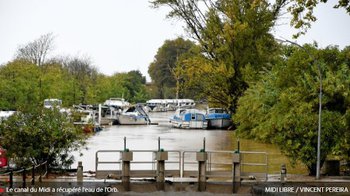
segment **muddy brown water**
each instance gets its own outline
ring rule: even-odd
[[[169,119],[175,112],[159,112],[150,114],[151,121],[159,123],[158,125],[145,125],[123,126],[110,126],[105,128],[101,131],[91,136],[87,141],[87,150],[81,150],[82,156],[79,156],[79,152],[74,152],[75,162],[71,167],[76,169],[78,160],[83,162],[84,171],[95,171],[95,155],[97,150],[124,150],[124,137],[126,137],[126,145],[129,150],[158,150],[158,137],[161,137],[161,147],[165,150],[192,151],[198,151],[203,148],[203,138],[205,138],[206,150],[221,151],[233,151],[237,149],[237,138],[234,131],[217,130],[178,129],[170,127]],[[280,173],[281,164],[286,164],[288,173],[293,174],[308,174],[306,169],[301,163],[297,164],[293,167],[285,156],[281,154],[278,148],[273,145],[260,143],[252,140],[240,139],[240,151],[251,151],[266,152],[268,155],[268,174],[276,174]],[[264,162],[264,156],[254,156],[244,157],[249,162]],[[217,155],[214,159],[220,162],[231,162],[230,157],[225,155]],[[100,159],[111,160],[119,160],[116,154],[111,154],[101,155]],[[150,156],[145,159],[152,160],[152,155],[140,155],[143,156]],[[249,171],[251,169],[246,165],[244,169]],[[109,165],[114,169],[118,166]]]

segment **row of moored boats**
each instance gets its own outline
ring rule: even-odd
[[[101,125],[106,125],[110,124],[115,125],[144,125],[151,124],[151,121],[148,115],[149,112],[162,112],[175,111],[175,114],[170,118],[170,122],[173,127],[195,129],[205,129],[209,128],[218,129],[228,129],[232,124],[231,115],[225,109],[219,108],[208,108],[206,112],[195,109],[195,102],[191,99],[152,99],[143,104],[138,104],[132,105],[123,98],[110,98],[102,104],[96,105],[75,105],[70,109],[65,109],[61,108],[62,101],[58,99],[44,99],[44,107],[47,108],[58,107],[63,112],[69,113],[74,116],[74,125],[81,125],[85,127],[85,129],[92,129],[96,131],[100,130]]]

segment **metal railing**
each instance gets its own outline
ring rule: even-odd
[[[260,179],[267,180],[268,168],[268,154],[265,152],[261,152],[241,151],[241,177],[251,177]],[[206,164],[207,176],[215,178],[233,178],[233,164],[232,162],[234,151],[206,151],[208,158]],[[195,154],[198,151],[182,151],[182,166],[181,177],[197,177],[198,173],[198,168],[194,168],[193,165],[198,166],[198,163],[195,159]],[[256,159],[252,161],[248,155],[254,155]],[[231,162],[226,161],[231,159]],[[191,168],[189,169],[185,167]]]
[[[11,188],[13,188],[13,184],[14,180],[13,178],[15,174],[22,174],[22,186],[23,188],[26,187],[27,174],[27,170],[31,172],[31,180],[30,178],[31,185],[35,185],[36,180],[37,181],[42,182],[42,178],[46,176],[48,168],[47,167],[47,161],[44,162],[36,165],[31,166],[33,167],[23,168],[16,170],[9,168],[4,173],[0,173],[0,176],[8,176],[8,181],[10,189]],[[38,169],[38,168],[42,167],[43,165],[45,169],[37,171]],[[40,174],[36,176],[37,173],[39,173]],[[41,172],[44,171],[44,173]]]
[[[121,170],[121,166],[122,162],[121,157],[122,150],[98,150],[95,155],[95,161],[96,159],[95,165],[96,177],[99,178],[109,177],[112,175],[117,178],[120,178],[122,174]],[[131,174],[130,172],[131,177],[156,177],[156,165],[157,161],[155,159],[156,150],[132,150],[134,159],[130,161],[131,169]],[[169,154],[169,160],[165,161],[167,168],[165,176],[169,177],[180,176],[181,166],[181,151],[167,151]],[[115,159],[109,160],[102,160],[102,154],[114,154]],[[106,165],[110,166],[118,166],[113,169],[100,169],[100,165],[102,168],[102,165]]]
[[[242,151],[241,154],[242,154],[241,171],[241,175],[244,176],[250,176],[254,178],[258,178],[267,180],[268,176],[268,154],[265,152]]]
[[[166,177],[198,177],[198,161],[196,161],[196,153],[199,151],[167,151],[169,154],[169,160],[165,160],[166,168]],[[206,175],[211,178],[233,178],[233,159],[234,151],[206,151],[208,157],[206,164]],[[241,176],[264,180],[267,180],[268,168],[268,154],[265,152],[259,152],[241,151]],[[111,175],[115,175],[115,177],[120,178],[122,174],[121,167],[121,162],[122,164],[120,153],[124,151],[118,150],[100,150],[96,152],[96,161],[95,165],[96,177],[101,178],[105,178]],[[155,156],[156,150],[133,150],[134,158],[130,163],[131,167],[131,177],[156,177],[156,163]],[[101,153],[114,154],[115,159],[107,161],[105,160],[101,161]],[[104,170],[99,167],[103,165],[107,165],[114,166],[114,170]],[[142,153],[152,153],[152,156],[138,156]],[[148,169],[146,166],[137,166],[140,165],[148,165]]]

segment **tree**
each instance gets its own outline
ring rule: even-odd
[[[53,48],[53,42],[54,38],[52,33],[48,33],[39,37],[39,38],[31,42],[30,42],[23,46],[20,46],[17,52],[16,58],[18,59],[22,59],[30,61],[31,63],[35,64],[40,67],[45,63],[46,58],[48,54]]]
[[[150,65],[148,71],[153,81],[158,89],[158,93],[157,98],[174,98],[175,96],[174,90],[173,90],[176,86],[177,81],[179,80],[179,76],[176,76],[175,70],[177,65],[177,61],[181,56],[190,51],[191,47],[195,47],[194,43],[188,40],[184,40],[183,38],[178,38],[174,40],[166,40],[162,46],[158,50],[154,60]]]
[[[63,61],[64,67],[72,77],[71,82],[70,80],[72,87],[72,104],[76,104],[80,103],[85,104],[94,101],[96,97],[95,98],[96,94],[91,92],[94,90],[94,86],[96,85],[97,71],[95,67],[92,64],[90,59],[85,57],[75,57],[71,58],[68,58]]]
[[[125,78],[126,77],[123,81],[123,86],[127,89],[128,93],[128,100],[132,102],[146,102],[148,98],[145,88],[146,78],[142,75],[140,71],[130,71],[126,74]]]
[[[84,145],[84,140],[85,136],[81,129],[74,127],[73,123],[70,118],[67,118],[66,114],[61,113],[56,109],[45,109],[39,106],[40,107],[28,107],[16,113],[0,124],[0,134],[2,137],[1,144],[7,151],[9,157],[13,158],[16,162],[17,166],[26,166],[34,164],[39,164],[47,160],[49,167],[67,167],[73,163],[73,158],[70,152],[75,151]]]
[[[255,82],[260,76],[260,72],[269,69],[276,53],[277,47],[273,37],[270,32],[283,6],[282,2],[271,6],[267,1],[261,0],[250,0],[248,1],[236,0],[204,1],[196,0],[191,1],[179,0],[155,0],[151,3],[156,7],[164,5],[171,7],[171,11],[168,16],[171,17],[179,18],[185,22],[187,30],[190,35],[199,45],[202,53],[186,60],[186,86],[199,92],[209,100],[210,104],[228,108],[233,112],[235,112],[237,100],[247,88],[251,82]]]
[[[350,91],[350,77],[349,57],[345,57],[337,48],[330,47],[319,51],[315,46],[306,45],[304,46],[317,61],[314,60],[306,51],[294,46],[285,46],[283,55],[278,64],[259,81],[255,84],[251,86],[239,100],[237,112],[233,118],[238,125],[237,130],[239,135],[270,143],[276,144],[286,156],[290,158],[292,162],[300,161],[306,165],[309,170],[310,174],[314,175],[316,171],[316,163],[318,115],[318,92],[319,84],[318,69],[316,63],[320,64],[323,74],[323,93],[322,126],[321,165],[329,154],[336,154],[345,157],[349,155],[349,131],[350,125],[349,121],[350,103],[349,95]]]
[[[40,102],[39,83],[40,71],[38,66],[27,61],[21,60],[16,60],[0,67],[0,77],[1,83],[0,90],[1,94],[0,99],[0,109],[16,109],[20,107],[25,105],[29,106],[38,104]]]

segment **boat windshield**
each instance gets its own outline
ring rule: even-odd
[[[220,108],[212,108],[214,109],[210,109],[209,111],[210,115],[212,113],[226,113],[228,112],[224,109]]]

